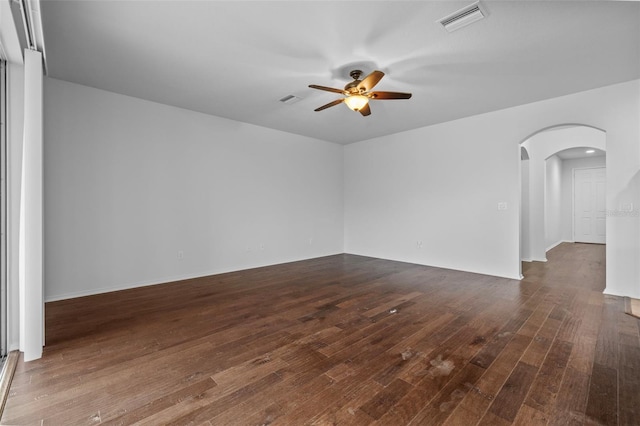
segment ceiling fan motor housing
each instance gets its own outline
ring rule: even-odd
[[[345,91],[349,92],[351,94],[359,93],[360,92],[358,88],[357,87],[360,82],[361,82],[360,77],[362,75],[362,71],[360,70],[354,70],[350,72],[350,76],[355,80],[351,82],[350,82],[346,85],[345,86]]]

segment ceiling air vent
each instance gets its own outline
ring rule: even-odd
[[[452,32],[486,17],[487,15],[480,2],[476,2],[453,13],[443,18],[438,21],[448,32]]]
[[[280,102],[287,104],[289,104],[289,105],[297,102],[303,99],[294,95],[288,95],[280,99]]]

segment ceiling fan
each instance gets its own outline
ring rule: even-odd
[[[370,99],[375,100],[404,99],[410,99],[413,94],[409,93],[378,91],[371,91],[376,84],[380,81],[385,74],[381,71],[373,71],[361,80],[362,70],[352,70],[349,75],[355,80],[346,85],[343,90],[324,86],[314,85],[308,85],[311,88],[342,94],[346,98],[341,98],[331,102],[316,109],[313,111],[320,111],[339,104],[343,102],[351,109],[360,113],[364,116],[370,115],[371,111],[368,103]]]

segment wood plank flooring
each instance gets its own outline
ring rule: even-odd
[[[639,319],[624,314],[624,299],[603,295],[605,271],[604,245],[562,244],[548,253],[549,262],[524,264],[525,280],[517,281],[350,255],[335,256],[46,304],[47,345],[42,359],[27,363],[19,362],[1,423],[15,425],[167,424],[172,425],[510,425],[637,425],[640,418],[640,346]]]

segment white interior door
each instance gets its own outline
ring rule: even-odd
[[[595,168],[591,169],[574,169],[574,242],[595,243],[604,244],[606,239],[606,195],[605,191],[606,187],[606,168]]]

